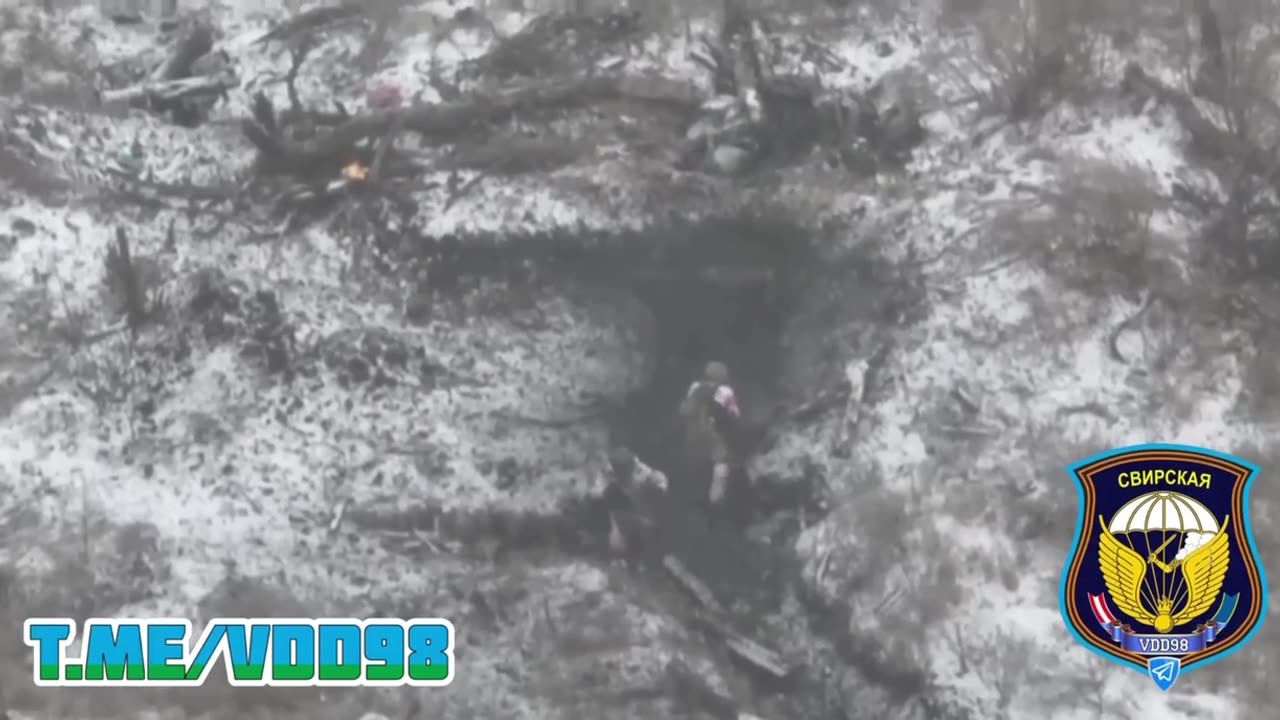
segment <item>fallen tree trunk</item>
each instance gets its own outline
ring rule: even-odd
[[[566,81],[549,81],[490,94],[476,93],[452,102],[416,104],[405,108],[358,115],[314,138],[302,141],[291,140],[265,127],[257,120],[245,120],[242,127],[244,134],[262,153],[285,169],[305,170],[323,163],[340,163],[355,145],[371,137],[384,135],[394,126],[439,140],[448,140],[482,124],[500,122],[526,110],[575,107],[612,100],[628,99],[668,106],[681,111],[693,112],[701,99],[694,85],[660,78],[593,77]]]
[[[1209,0],[1197,0],[1196,11],[1199,16],[1199,39],[1203,57],[1195,78],[1195,90],[1201,96],[1220,101],[1225,97],[1229,81],[1223,39],[1217,16]]]
[[[677,583],[683,587],[704,609],[713,612],[720,613],[724,610],[717,601],[709,587],[692,573],[687,568],[679,559],[671,555],[663,557],[663,566]]]
[[[702,606],[704,611],[697,614],[697,621],[708,630],[719,636],[729,650],[740,659],[761,671],[778,679],[784,679],[790,676],[795,666],[779,653],[740,633],[720,617],[724,611],[707,585],[695,575],[676,557],[668,555],[663,558],[663,566],[675,581],[680,585]]]
[[[141,102],[162,106],[190,98],[219,96],[235,85],[234,77],[229,73],[225,72],[209,76],[191,77],[173,80],[155,81],[118,89],[101,91],[100,102],[105,105]]]
[[[786,680],[796,670],[796,666],[779,652],[765,646],[735,629],[722,619],[709,613],[703,613],[696,618],[700,624],[720,637],[730,651],[741,660],[778,680]]]

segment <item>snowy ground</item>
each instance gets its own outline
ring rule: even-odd
[[[1103,106],[1084,109],[1060,108],[1032,126],[999,131],[975,147],[963,109],[935,112],[927,121],[936,134],[912,162],[912,202],[892,226],[895,244],[927,259],[926,282],[938,292],[928,319],[898,334],[888,369],[894,380],[891,395],[875,404],[852,443],[853,467],[829,460],[848,500],[846,509],[810,530],[800,543],[817,564],[829,553],[848,567],[876,566],[876,539],[890,530],[882,503],[905,503],[890,511],[911,539],[904,554],[946,569],[946,576],[909,589],[901,605],[921,604],[912,594],[941,593],[943,608],[922,622],[936,631],[919,651],[958,694],[978,699],[990,717],[1150,717],[1228,718],[1248,715],[1228,698],[1189,689],[1166,694],[1138,673],[1116,670],[1068,642],[1057,606],[1057,589],[1071,524],[1048,529],[1049,543],[1029,546],[1011,536],[1025,489],[1052,504],[1050,512],[1073,522],[1074,498],[1064,464],[1105,448],[1158,440],[1230,449],[1246,446],[1262,431],[1237,413],[1242,369],[1234,356],[1222,352],[1205,364],[1180,351],[1167,374],[1149,374],[1113,360],[1108,349],[1108,333],[1139,308],[1142,299],[1100,298],[1067,287],[1037,262],[1038,249],[1027,245],[1052,241],[1046,234],[1029,233],[1005,243],[999,224],[1011,213],[1043,211],[1028,190],[1069,188],[1072,169],[1093,159],[1119,163],[1166,196],[1173,180],[1206,182],[1205,173],[1183,160],[1181,128],[1159,111]],[[1167,317],[1117,341],[1124,355],[1147,360],[1170,343]],[[1153,219],[1175,274],[1192,226],[1167,211]],[[813,436],[795,438],[759,464],[770,470],[808,453]],[[986,628],[964,645],[957,645],[947,627]],[[869,348],[849,364],[850,379],[860,388]],[[840,445],[844,423],[828,424],[817,441]],[[867,476],[880,478],[892,499],[878,498]],[[870,212],[866,232],[880,232],[885,219]],[[905,583],[891,570],[883,584],[888,590]],[[1212,338],[1214,327],[1196,327]],[[869,631],[882,621],[868,617]]]
[[[105,170],[136,138],[146,147],[149,182],[215,185],[232,182],[253,157],[232,127],[211,125],[189,133],[142,114],[116,117],[5,102],[4,113],[20,154],[70,181],[79,200],[67,205],[12,176],[0,220],[10,242],[0,257],[0,291],[7,305],[3,445],[0,466],[6,521],[21,525],[4,544],[3,561],[34,587],[66,564],[85,563],[96,577],[130,585],[128,563],[140,551],[164,572],[157,591],[120,606],[122,614],[201,616],[225,613],[226,577],[263,578],[312,612],[376,613],[403,587],[435,606],[414,612],[466,614],[466,600],[448,597],[456,583],[519,587],[516,580],[483,581],[484,566],[464,559],[428,561],[385,549],[377,536],[325,530],[340,503],[369,512],[421,506],[531,514],[554,512],[561,500],[593,492],[606,447],[602,431],[589,425],[552,428],[547,424],[582,413],[594,398],[624,392],[644,381],[648,359],[627,298],[534,296],[488,308],[483,291],[459,308],[440,307],[429,321],[406,319],[406,288],[352,270],[352,239],[315,231],[264,244],[233,224],[204,239],[182,212],[103,211],[94,201],[118,184]],[[104,284],[103,259],[118,224],[127,226],[134,259],[154,270],[176,321],[132,343],[118,332],[76,352],[61,340],[68,329],[95,333],[118,323]],[[545,592],[536,612],[556,612],[557,592],[566,604],[597,594],[618,633],[661,631],[660,623],[609,589],[598,570],[570,563],[547,568],[526,583]],[[528,686],[477,695],[477,683],[498,689],[504,682],[479,665],[452,694],[462,715],[497,716],[474,703],[527,697],[525,712],[544,717]],[[83,14],[66,20],[66,33],[95,22],[98,52],[108,61],[147,44]],[[297,377],[282,383],[253,334],[288,327]],[[238,53],[268,25],[246,17],[227,24],[230,51]],[[137,523],[155,526],[158,549],[115,529]],[[486,656],[496,664],[516,648],[508,637]],[[5,681],[10,704],[28,699]],[[477,628],[468,642],[483,648],[486,632]],[[200,304],[206,277],[215,297]],[[615,662],[645,661],[631,650]],[[591,661],[609,664],[607,646]],[[116,713],[99,705],[95,718]],[[514,604],[507,611],[534,617]]]
[[[393,553],[364,537],[329,537],[324,530],[340,500],[363,506],[441,505],[538,513],[590,490],[605,438],[591,427],[550,430],[536,421],[575,415],[591,396],[639,386],[648,371],[634,309],[625,298],[530,297],[519,309],[474,306],[418,324],[404,317],[404,288],[352,274],[350,239],[312,231],[267,245],[232,227],[201,240],[181,210],[110,215],[91,202],[62,204],[11,177],[0,210],[0,296],[9,310],[0,367],[9,380],[0,390],[0,519],[38,514],[39,520],[0,550],[0,560],[35,576],[77,554],[88,527],[91,561],[109,576],[133,551],[113,528],[135,522],[155,525],[169,572],[160,592],[119,611],[196,616],[223,583],[229,561],[240,575],[269,579],[330,610],[366,611],[389,587],[417,588],[482,571],[467,560],[422,560]],[[944,596],[940,609],[903,611],[924,628],[987,626],[993,634],[984,647],[959,648],[938,631],[909,649],[984,717],[1122,718],[1231,718],[1248,714],[1224,696],[1164,694],[1136,673],[1100,674],[1097,658],[1067,643],[1055,601],[1066,535],[1031,549],[1013,539],[1021,485],[1061,503],[1074,503],[1062,465],[1103,447],[1155,440],[1234,448],[1256,441],[1260,431],[1234,417],[1242,371],[1229,353],[1203,364],[1178,356],[1166,376],[1140,374],[1110,358],[1106,335],[1140,303],[1094,297],[1068,287],[994,229],[1015,208],[1036,203],[1026,188],[1059,187],[1082,161],[1124,155],[1157,188],[1203,174],[1185,163],[1177,124],[1153,109],[1135,113],[1105,104],[1085,110],[1060,109],[1038,123],[1038,133],[1005,128],[975,146],[967,106],[936,111],[927,118],[933,135],[906,171],[910,180],[793,191],[825,215],[869,208],[851,242],[887,233],[896,252],[922,258],[932,301],[927,319],[896,331],[886,370],[895,381],[890,395],[870,407],[845,461],[833,452],[848,424],[843,416],[786,435],[758,469],[790,468],[800,457],[827,465],[839,508],[802,538],[801,550],[815,562],[830,555],[832,582],[869,563],[880,532],[905,536],[901,572],[881,563],[882,590],[899,586],[922,567],[939,571],[908,594]],[[149,178],[165,183],[229,184],[251,162],[251,151],[229,124],[184,131],[142,115],[115,117],[3,101],[4,126],[83,198],[102,197],[112,182],[102,169],[136,138],[147,148]],[[130,223],[134,253],[154,265],[180,315],[179,327],[132,348],[122,335],[74,352],[59,337],[72,324],[91,333],[116,321],[105,309],[102,257],[120,221]],[[492,184],[445,211],[442,198],[423,199],[436,231],[627,222],[629,216],[558,184],[532,180]],[[539,569],[556,602],[569,607],[571,594],[595,595],[643,652],[616,652],[615,663],[661,663],[658,648],[680,644],[678,628],[623,596],[627,582],[576,564]],[[831,48],[860,70],[841,81],[857,89],[939,51],[918,25],[882,35],[895,49],[886,56],[867,38],[850,38]],[[287,68],[287,57],[252,45],[269,24],[265,7],[213,9],[247,91]],[[245,349],[245,338],[273,302],[314,361],[290,383],[282,383]],[[429,98],[423,73],[430,33],[457,8],[424,2],[383,75]],[[113,29],[85,10],[60,19],[57,36],[69,46],[90,26],[98,63],[132,56],[150,43],[146,31]],[[200,276],[213,271],[240,301],[231,321],[245,330],[224,342],[202,336],[209,317],[188,309]],[[496,660],[461,690],[521,698],[531,691],[507,681]],[[489,35],[465,28],[439,49],[442,64],[479,54]],[[689,70],[680,40],[645,47],[632,62]],[[1174,215],[1153,217],[1174,258],[1192,229]],[[331,97],[336,69],[304,73],[303,99]],[[1107,709],[1064,711],[1083,682]],[[840,347],[857,383],[869,347]],[[532,718],[568,711],[552,696],[522,710]],[[338,81],[339,97],[360,108],[364,84]],[[1126,334],[1119,349],[1130,358],[1158,351]],[[337,39],[323,64],[339,65],[357,49]],[[396,382],[388,388],[358,379],[358,362]],[[889,529],[875,514],[894,504],[903,527]],[[980,408],[965,415],[952,396],[957,387]],[[528,18],[506,12],[497,21],[509,33]],[[538,602],[519,599],[508,611],[533,616]],[[120,397],[95,401],[84,388],[112,388]],[[477,631],[477,644],[509,642],[509,636]],[[171,357],[179,336],[194,345],[182,360]],[[149,404],[152,430],[140,428],[138,405]],[[242,115],[245,92],[224,114]],[[1043,664],[1020,662],[1027,653],[1043,654]],[[1078,409],[1105,405],[1108,417]]]

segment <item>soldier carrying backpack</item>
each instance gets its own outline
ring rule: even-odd
[[[713,507],[720,506],[724,501],[728,491],[732,459],[731,439],[741,416],[735,394],[730,384],[729,371],[723,362],[713,361],[706,365],[702,378],[691,385],[679,408],[685,431],[686,451],[697,466],[704,466],[708,460],[711,466],[711,479],[708,497]]]

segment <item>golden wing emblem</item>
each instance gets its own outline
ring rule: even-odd
[[[1193,620],[1209,610],[1219,595],[1229,566],[1230,554],[1229,536],[1227,531],[1229,516],[1223,520],[1220,531],[1207,543],[1193,551],[1186,557],[1181,566],[1186,587],[1187,598],[1183,607],[1172,619],[1175,627]]]
[[[1100,570],[1112,600],[1120,611],[1143,625],[1154,626],[1155,615],[1145,608],[1141,601],[1141,586],[1147,571],[1147,563],[1139,553],[1121,543],[1107,528],[1105,521],[1100,515],[1099,519],[1102,530],[1100,537],[1098,556]]]

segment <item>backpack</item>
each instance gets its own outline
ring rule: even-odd
[[[680,412],[686,423],[688,437],[694,442],[705,441],[705,434],[721,434],[728,428],[720,428],[716,417],[722,414],[737,417],[739,412],[734,391],[728,385],[719,385],[699,380],[691,385],[681,405]]]
[[[711,411],[711,405],[715,400],[715,387],[709,383],[699,381],[692,384],[681,403],[680,414],[691,429],[704,429],[715,430],[714,417]]]

